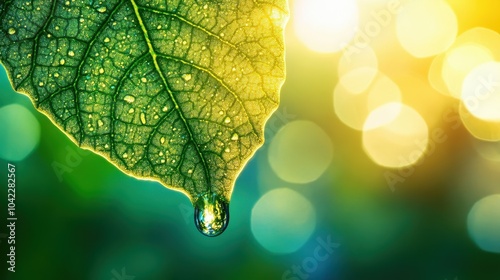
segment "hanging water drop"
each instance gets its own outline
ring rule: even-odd
[[[222,197],[214,193],[206,193],[198,197],[198,198],[194,204],[195,208],[194,213],[194,221],[197,228],[200,232],[206,236],[210,237],[214,237],[219,235],[224,232],[227,227],[229,220],[229,203]]]

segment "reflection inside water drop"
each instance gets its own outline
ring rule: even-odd
[[[203,234],[210,237],[214,237],[220,235],[226,228],[228,224],[229,220],[229,205],[224,198],[221,197],[216,194],[206,193],[198,197],[195,203],[194,218],[195,224],[198,230]]]

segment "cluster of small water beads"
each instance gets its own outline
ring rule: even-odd
[[[224,232],[227,227],[229,220],[229,203],[222,197],[214,193],[206,193],[199,196],[194,204],[195,208],[194,213],[194,221],[197,228],[203,235],[210,237],[214,237],[219,235]]]

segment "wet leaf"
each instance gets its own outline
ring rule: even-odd
[[[30,97],[37,109],[46,115],[78,145],[102,155],[123,171],[136,177],[157,180],[167,187],[186,193],[194,204],[201,195],[216,195],[228,203],[235,180],[244,165],[263,142],[263,130],[265,123],[279,103],[279,91],[284,79],[284,54],[283,29],[288,17],[288,10],[285,0],[187,0],[147,1],[143,0],[103,1],[29,1],[11,0],[0,3],[0,59],[8,72],[14,88]]]

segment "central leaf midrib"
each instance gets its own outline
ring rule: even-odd
[[[144,24],[141,16],[139,12],[139,6],[135,2],[135,0],[130,0],[131,3],[134,9],[135,15],[137,19],[143,34],[149,50],[149,52],[152,58],[155,69],[158,73],[171,99],[174,104],[174,109],[178,112],[187,131],[189,135],[191,141],[195,147],[196,151],[202,162],[206,179],[207,187],[209,192],[213,191],[210,181],[208,166],[206,161],[199,147],[197,142],[194,137],[191,128],[180,107],[177,100],[173,94],[165,77],[158,63],[157,56],[152,44],[147,30]]]

